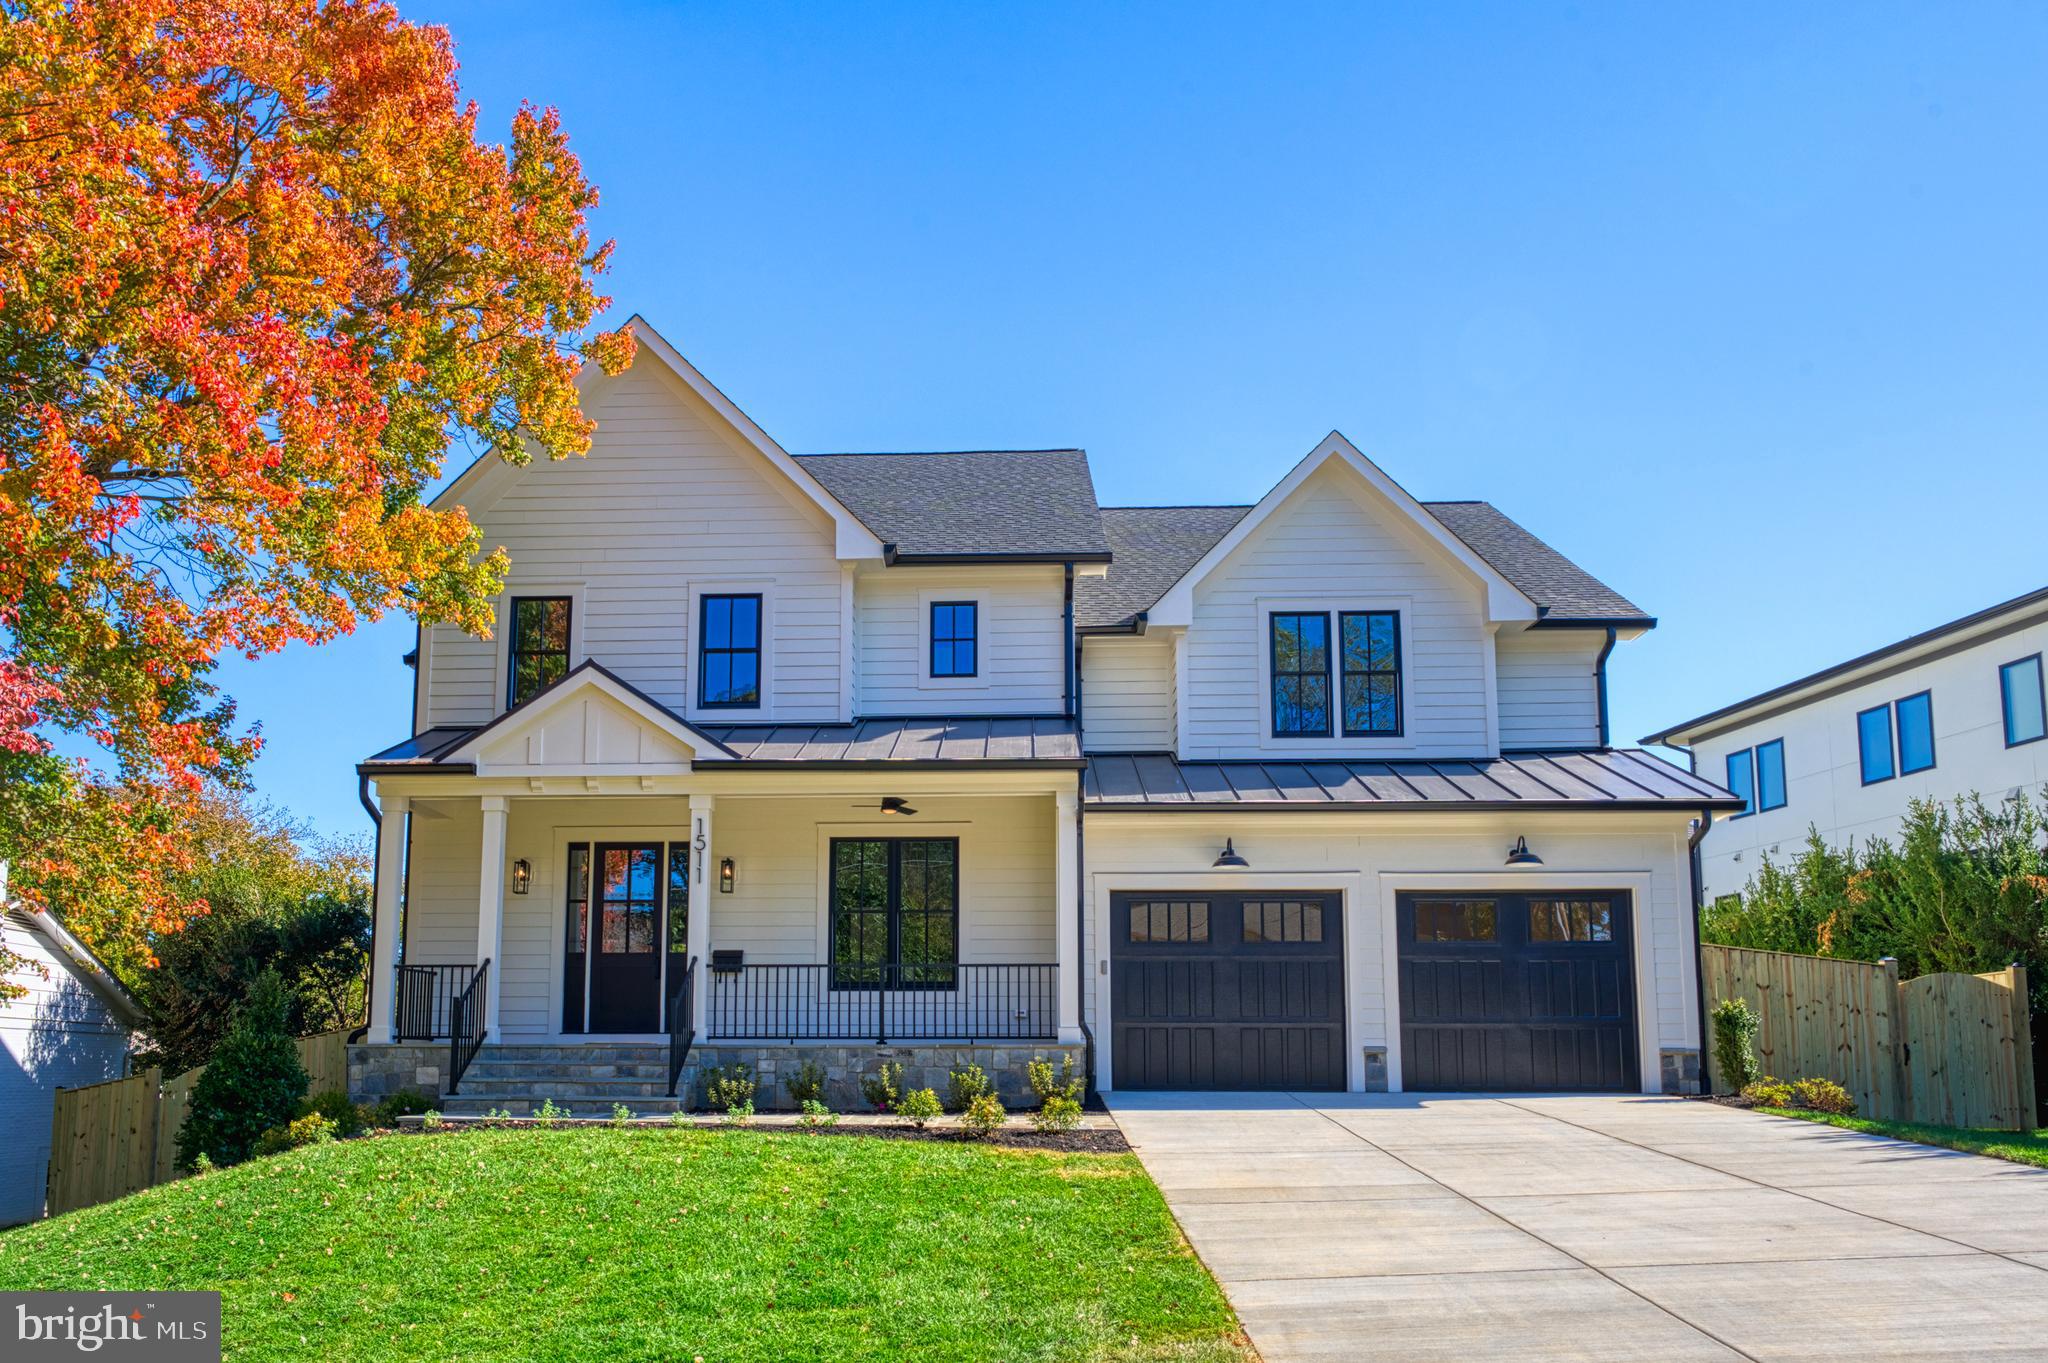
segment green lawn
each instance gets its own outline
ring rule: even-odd
[[[2048,1167],[2048,1134],[2038,1132],[2024,1133],[1991,1129],[1963,1128],[1824,1114],[1800,1109],[1759,1108],[1769,1114],[1823,1123],[1849,1130],[1997,1157],[2016,1162]]]
[[[0,1235],[0,1289],[222,1289],[226,1356],[239,1359],[385,1359],[768,1360],[1166,1360],[1219,1363],[1248,1358],[1220,1290],[1184,1244],[1159,1195],[1132,1155],[1066,1155],[865,1137],[639,1128],[391,1136],[314,1147],[178,1183]]]

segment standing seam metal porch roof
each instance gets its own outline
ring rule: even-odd
[[[1631,748],[1515,753],[1491,759],[1358,761],[1333,759],[1179,762],[1170,753],[1098,754],[1089,759],[1082,800],[1092,810],[1200,811],[1204,810],[1423,809],[1740,809],[1741,798],[1652,755]]]

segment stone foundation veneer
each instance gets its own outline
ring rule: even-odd
[[[450,1046],[446,1041],[435,1043],[406,1043],[386,1045],[352,1045],[348,1047],[348,1093],[357,1102],[372,1101],[405,1088],[415,1088],[430,1098],[439,1096],[445,1089],[444,1076],[449,1062]]]
[[[1660,1053],[1661,1091],[1667,1094],[1699,1094],[1702,1090],[1700,1078],[1700,1052],[1692,1049],[1663,1049]]]

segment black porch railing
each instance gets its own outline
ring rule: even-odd
[[[1057,964],[1011,964],[901,965],[758,964],[721,968],[716,962],[707,973],[707,1036],[719,1040],[860,1040],[881,1044],[917,1040],[1051,1040],[1057,1036]]]
[[[448,1094],[456,1093],[462,1076],[484,1042],[487,1026],[486,1005],[488,978],[491,963],[488,959],[477,967],[467,985],[452,1001],[450,1011],[451,1046]]]
[[[680,981],[672,991],[668,1003],[669,1057],[668,1095],[672,1097],[676,1094],[680,1074],[695,1038],[692,1022],[697,958],[689,956]]]
[[[452,1035],[450,1010],[454,999],[467,988],[478,968],[471,964],[408,964],[398,966],[394,996],[394,1038],[399,1041],[443,1039]]]

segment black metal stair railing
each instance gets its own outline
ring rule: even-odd
[[[916,1040],[998,1041],[1054,1039],[1057,1035],[1057,965],[1052,963],[996,964],[918,963],[762,964],[725,965],[714,961],[707,975],[707,1039],[856,1040],[885,1044]]]
[[[668,1001],[669,1062],[668,1095],[674,1097],[677,1091],[679,1077],[695,1038],[693,1019],[697,957],[690,957],[682,973],[682,978]]]
[[[487,958],[475,971],[467,986],[453,1000],[450,1007],[450,1026],[451,1042],[448,1094],[455,1094],[463,1074],[482,1046],[487,1032],[486,1007],[487,985],[491,962]]]

